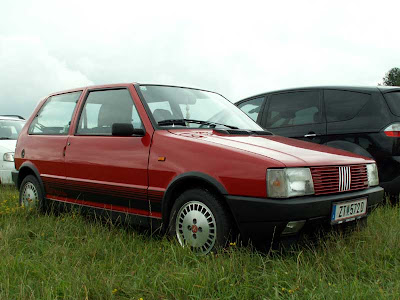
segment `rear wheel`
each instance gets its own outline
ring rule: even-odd
[[[395,204],[399,203],[399,198],[400,198],[398,193],[394,193],[396,194],[389,194],[389,202],[393,205],[397,205]]]
[[[37,208],[43,210],[45,205],[40,185],[36,177],[32,175],[27,175],[24,179],[21,184],[20,190],[19,201],[20,205],[28,209]]]
[[[183,247],[188,246],[197,254],[204,255],[226,245],[230,235],[231,229],[231,224],[229,216],[225,208],[213,194],[206,190],[202,189],[191,189],[182,193],[175,203],[172,209],[169,226],[169,231],[171,235],[176,237],[178,241]]]

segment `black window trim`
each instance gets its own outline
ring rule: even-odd
[[[32,124],[34,121],[40,114],[48,102],[48,101],[54,97],[62,95],[76,93],[80,92],[79,96],[75,103],[75,107],[73,111],[71,116],[70,125],[71,125],[74,118],[75,113],[79,104],[79,101],[82,96],[82,94],[84,91],[84,89],[79,89],[77,90],[67,91],[50,95],[46,97],[42,105],[30,123],[27,131],[28,135],[32,135],[51,136],[67,136],[69,135],[69,131],[65,134],[51,134],[35,133],[31,132],[31,128]]]
[[[75,127],[72,134],[74,136],[97,137],[113,137],[113,135],[105,134],[78,134],[77,132],[79,125],[80,119],[88,97],[91,92],[114,90],[123,90],[123,89],[127,90],[130,97],[132,101],[133,105],[137,112],[146,134],[146,130],[141,116],[140,115],[139,111],[137,109],[136,104],[129,90],[128,86],[112,86],[114,87],[94,88],[88,89],[84,92],[86,93],[80,105],[79,112],[76,118],[76,122]],[[141,136],[131,135],[133,136],[131,137],[143,137]]]

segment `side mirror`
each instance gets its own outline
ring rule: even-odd
[[[131,135],[140,136],[144,136],[145,134],[145,130],[143,129],[134,129],[133,125],[130,123],[116,123],[112,124],[112,135],[115,136],[133,136]]]

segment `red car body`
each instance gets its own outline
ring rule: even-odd
[[[40,102],[20,134],[15,153],[15,167],[20,172],[13,175],[18,187],[25,177],[30,174],[38,178],[46,199],[132,215],[142,224],[168,225],[171,208],[177,196],[188,186],[201,186],[221,196],[224,200],[242,236],[252,238],[260,235],[264,237],[275,228],[282,230],[289,220],[321,218],[329,222],[332,202],[364,197],[368,197],[368,207],[371,208],[382,199],[383,191],[379,186],[331,193],[290,199],[269,199],[266,184],[266,170],[270,168],[346,166],[374,163],[373,160],[336,149],[277,136],[244,136],[227,134],[222,130],[208,129],[156,128],[140,95],[137,84],[119,84],[88,87],[69,91],[82,91],[72,118],[68,135],[33,135],[28,133],[29,126],[48,98]],[[124,87],[129,91],[143,123],[145,134],[139,137],[107,136],[88,136],[76,135],[78,117],[89,91]]]

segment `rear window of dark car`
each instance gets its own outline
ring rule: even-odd
[[[325,106],[326,104],[327,121],[329,122],[342,121],[349,120],[355,117],[369,100],[371,96],[368,94],[347,91],[333,90],[325,90],[324,92]]]
[[[384,94],[384,96],[387,102],[392,113],[396,115],[396,116],[400,116],[400,91],[396,92],[393,92]]]

